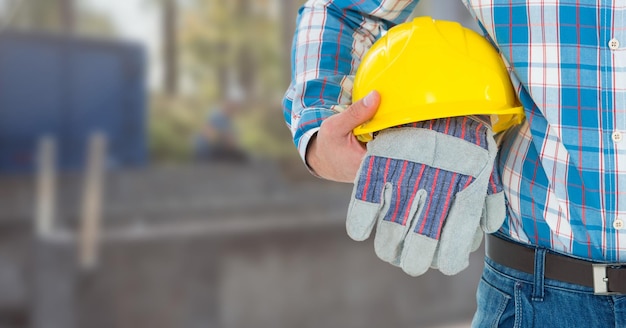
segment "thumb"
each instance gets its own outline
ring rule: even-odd
[[[337,132],[346,134],[351,133],[353,129],[371,119],[376,112],[380,103],[380,94],[376,91],[371,91],[367,96],[349,106],[347,109],[335,116],[336,119],[335,126]]]

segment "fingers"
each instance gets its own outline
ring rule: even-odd
[[[482,242],[484,233],[482,229],[477,227],[474,237],[470,251],[471,254],[479,249]],[[430,266],[433,269],[437,269],[438,271],[440,266],[439,263],[439,251],[437,250],[434,255],[433,258],[432,262]]]
[[[488,233],[492,233],[498,231],[504,222],[506,215],[506,208],[505,201],[504,192],[501,192],[493,194],[487,195],[485,201],[483,212],[481,219],[481,226],[484,232]]]
[[[374,245],[376,255],[382,260],[391,263],[395,263],[399,262],[403,241],[406,235],[411,222],[409,221],[404,224],[382,220],[391,209],[392,198],[397,198],[397,187],[389,184],[385,188],[383,199],[387,205],[381,213],[379,223],[377,227]],[[423,203],[420,198],[424,193],[418,193],[411,206],[408,216],[410,218],[414,217],[414,214]]]
[[[500,176],[496,163],[493,168],[489,181],[485,203],[481,220],[481,228],[487,233],[492,233],[498,230],[505,220],[506,212],[505,198]]]
[[[342,112],[328,119],[325,123],[332,124],[332,130],[334,134],[341,135],[346,135],[351,134],[353,129],[371,119],[376,112],[380,103],[380,96],[378,92],[372,91],[364,98],[354,103]]]
[[[386,184],[383,188],[383,196],[381,197],[379,202],[370,202],[363,200],[357,198],[357,191],[360,185],[356,184],[354,188],[346,219],[346,228],[348,236],[356,241],[362,241],[368,239],[375,224],[378,219],[383,217],[388,210],[390,202],[391,184]]]
[[[447,217],[445,225],[442,230],[436,255],[438,270],[447,275],[454,275],[466,268],[469,264],[469,256],[475,246],[476,239],[485,200],[486,181],[483,177],[479,177],[471,186],[457,194]]]
[[[378,216],[379,216],[381,204],[368,202],[353,198],[350,203],[346,221],[346,230],[349,237],[356,241],[361,241],[365,240],[369,237]]]
[[[477,229],[475,234],[474,239],[471,250],[471,252],[478,250],[482,242],[484,234],[483,230],[479,228],[480,229]]]
[[[374,91],[363,99],[353,104],[344,111],[328,118],[323,122],[317,134],[311,141],[307,150],[306,162],[317,175],[328,180],[349,183],[353,183],[362,160],[366,152],[364,145],[360,143],[352,133],[353,129],[370,119],[375,113],[380,102],[380,95]]]
[[[429,269],[438,244],[438,240],[415,232],[419,230],[418,224],[421,222],[420,218],[423,218],[428,213],[425,213],[424,206],[420,206],[420,209],[416,212],[408,234],[405,239],[400,261],[400,266],[404,272],[411,276],[415,277],[423,274]],[[425,192],[422,198],[424,203],[427,197]]]
[[[404,272],[412,276],[418,276],[426,272],[429,267],[437,245],[437,240],[420,234],[414,233],[420,217],[425,215],[425,206],[428,196],[425,190],[421,190],[414,195],[405,224],[383,220],[380,220],[377,228],[374,246],[377,256],[382,260],[390,263],[401,268]],[[393,203],[389,200],[387,201],[390,205]],[[391,194],[385,198],[390,199]],[[381,216],[385,215],[386,211],[384,211]]]
[[[412,233],[410,233],[405,242],[404,249],[401,258],[401,265],[400,265],[404,272],[411,276],[415,277],[424,274],[430,267],[437,247],[438,241],[423,235]]]

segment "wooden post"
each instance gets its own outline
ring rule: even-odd
[[[79,242],[78,248],[79,252],[79,265],[81,269],[86,270],[95,268],[98,261],[98,250],[100,238],[102,209],[103,187],[103,179],[105,167],[106,153],[106,137],[100,133],[96,133],[91,136],[88,146],[88,154],[81,215],[80,219]]]
[[[76,305],[74,296],[75,290],[75,265],[74,246],[69,243],[58,243],[54,242],[55,232],[57,176],[56,159],[56,141],[51,137],[43,137],[39,142],[38,148],[37,161],[35,207],[35,237],[33,241],[34,261],[32,279],[32,289],[33,297],[30,309],[31,322],[30,326],[34,328],[75,328],[74,313]]]
[[[164,69],[164,86],[166,94],[172,96],[177,94],[178,90],[178,46],[177,42],[178,20],[178,6],[176,0],[163,0],[163,21],[162,25]]]
[[[59,15],[61,23],[61,31],[67,34],[72,34],[75,32],[76,24],[76,11],[75,0],[61,0],[59,8]]]
[[[36,234],[40,237],[44,238],[51,235],[54,228],[56,209],[56,144],[53,138],[48,136],[40,139],[38,147],[37,160],[36,165],[37,169],[36,174],[36,189],[35,212],[35,224]]]

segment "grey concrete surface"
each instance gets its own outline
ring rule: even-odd
[[[337,327],[432,327],[469,322],[475,308],[474,293],[482,268],[482,250],[474,254],[469,268],[457,276],[449,277],[434,271],[417,278],[409,277],[400,270],[380,261],[374,254],[372,241],[356,242],[346,237],[344,225],[345,213],[351,190],[351,185],[326,183],[316,179],[295,180],[283,175],[277,166],[252,164],[243,166],[221,165],[182,167],[155,167],[136,172],[113,172],[109,174],[105,200],[104,231],[116,238],[104,238],[99,251],[99,265],[92,271],[81,271],[76,264],[76,246],[72,240],[42,240],[34,238],[26,200],[33,188],[13,176],[11,183],[0,183],[0,209],[0,236],[11,236],[0,241],[0,286],[11,286],[10,310],[3,311],[0,301],[0,327],[7,321],[7,327],[84,328],[169,328],[222,327],[226,328]],[[63,204],[58,226],[71,230],[76,226],[76,199],[80,199],[80,179],[71,176],[62,178],[59,202]],[[8,185],[18,188],[14,193],[3,189]]]

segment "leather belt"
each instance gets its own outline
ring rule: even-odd
[[[585,286],[594,288],[594,293],[600,295],[626,294],[626,264],[617,264],[597,263],[573,258],[547,251],[545,257],[544,278]],[[535,249],[491,235],[487,235],[485,244],[487,257],[499,264],[530,274],[534,274]]]

